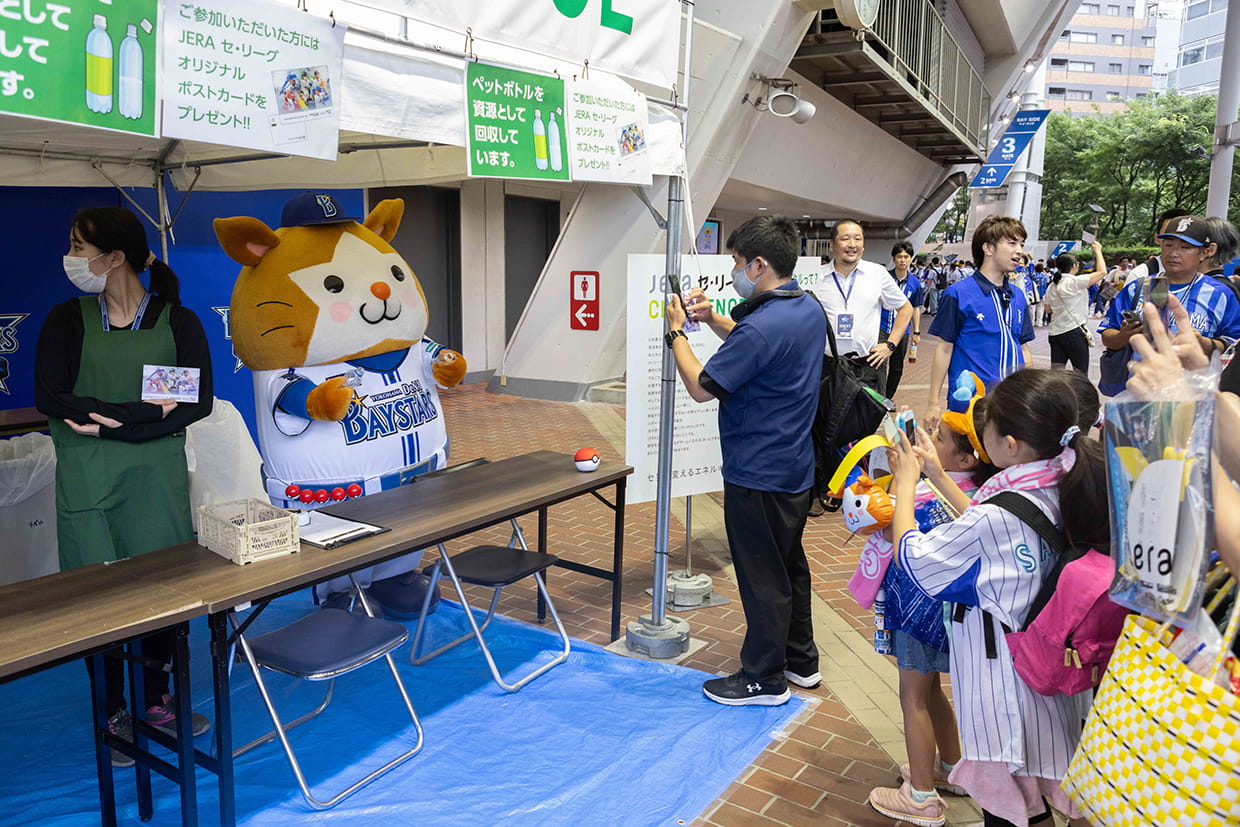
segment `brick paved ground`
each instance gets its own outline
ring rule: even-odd
[[[858,608],[845,589],[861,544],[845,532],[837,515],[811,520],[806,532],[806,547],[814,575],[816,639],[822,654],[823,686],[813,691],[795,690],[812,702],[783,738],[775,741],[695,823],[702,825],[891,825],[864,803],[872,786],[893,783],[904,751],[894,663],[871,650],[869,613]],[[556,403],[491,393],[480,384],[442,392],[454,462],[484,456],[495,460],[542,448],[571,452],[586,446],[595,447],[605,458],[624,460],[623,408],[596,403]],[[726,547],[718,498],[698,497],[693,501],[694,571],[711,574],[716,592],[732,600],[728,605],[684,613],[694,640],[706,644],[683,661],[684,665],[720,674],[736,671],[744,624]],[[550,549],[596,565],[610,566],[612,512],[592,498],[579,498],[550,510]],[[567,628],[574,637],[601,644],[608,643],[609,583],[576,573],[554,570],[549,588]],[[654,517],[653,502],[626,508],[622,621],[649,613]],[[926,400],[933,339],[923,337],[920,362],[908,366],[897,401],[921,410]],[[500,611],[518,619],[534,621],[532,583],[508,588]],[[671,533],[672,570],[684,568],[682,503],[674,503]],[[969,799],[948,799],[950,825],[979,824],[981,815]],[[507,529],[497,528],[449,543],[450,553],[480,542],[507,542]],[[1047,365],[1045,332],[1034,342],[1035,364]],[[531,542],[536,535],[536,520],[524,517],[522,528]]]

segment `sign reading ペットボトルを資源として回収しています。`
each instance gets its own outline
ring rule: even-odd
[[[470,61],[465,74],[468,169],[470,176],[515,179],[570,181],[570,173],[565,141],[564,81],[558,78]]]
[[[148,135],[156,135],[156,43],[160,33],[158,0],[113,0],[109,2],[52,2],[48,0],[8,0],[0,3],[0,53],[5,57],[0,66],[0,112]]]

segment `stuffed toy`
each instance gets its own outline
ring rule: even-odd
[[[463,356],[424,337],[429,316],[425,296],[411,267],[390,244],[399,227],[404,205],[399,199],[381,201],[360,224],[326,194],[307,192],[293,198],[283,208],[281,228],[273,230],[255,217],[218,218],[212,223],[223,250],[242,266],[230,302],[230,325],[235,355],[253,371],[259,440],[267,495],[278,507],[306,509],[399,486],[446,464],[448,440],[437,388],[458,385],[467,370]],[[380,584],[383,579],[410,581],[421,556],[419,551],[358,574],[360,583],[373,579],[376,592],[409,582]],[[348,593],[347,577],[318,587],[319,595]],[[390,614],[406,613],[380,598]]]
[[[847,488],[843,500],[842,512],[846,528],[851,532],[864,536],[886,528],[892,521],[894,514],[894,507],[891,499],[886,490],[867,475],[862,474],[857,481]]]

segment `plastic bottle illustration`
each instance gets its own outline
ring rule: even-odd
[[[137,26],[132,24],[127,27],[126,37],[122,40],[119,50],[119,95],[118,110],[123,117],[136,120],[141,118],[143,101],[143,55],[141,46],[137,38]]]
[[[563,167],[560,129],[557,123],[554,110],[550,115],[550,120],[548,126],[548,145],[550,168],[554,171],[561,171]]]
[[[107,21],[103,14],[95,14],[93,18],[94,26],[88,34],[86,42],[86,100],[88,108],[92,111],[100,113],[110,113],[113,107],[113,44],[107,32]]]
[[[533,127],[535,162],[537,170],[547,170],[549,165],[546,129],[541,116],[541,111],[536,109]]]

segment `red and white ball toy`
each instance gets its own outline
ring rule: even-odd
[[[577,470],[583,472],[593,472],[599,467],[601,460],[600,456],[597,451],[591,448],[582,448],[575,453],[574,460]]]

